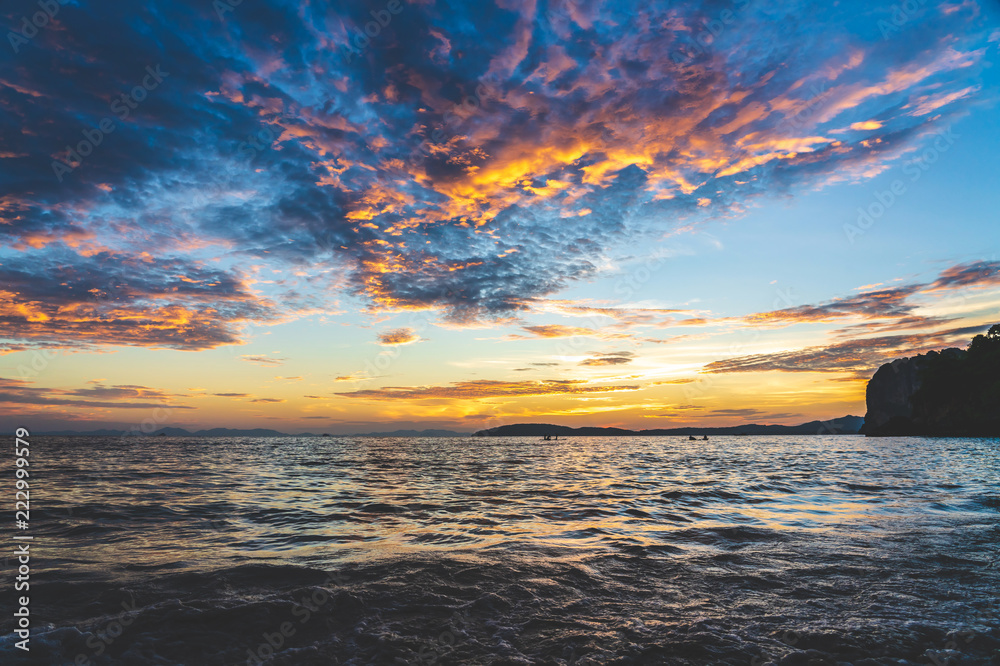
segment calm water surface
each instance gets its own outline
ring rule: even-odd
[[[703,443],[678,438],[454,439],[281,438],[247,439],[147,438],[125,444],[116,439],[32,439],[34,659],[39,663],[144,664],[435,664],[1000,664],[999,574],[1000,444],[997,440],[829,437],[718,437]],[[17,659],[9,637],[0,646],[0,659]]]

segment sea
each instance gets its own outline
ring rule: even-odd
[[[616,664],[852,666],[1000,664],[1000,440],[842,436],[739,436],[692,442],[683,437],[457,438],[146,438],[33,437],[30,446],[30,545],[30,591],[13,593],[17,541],[5,538],[1,663],[254,665],[407,664],[581,665]],[[30,653],[16,648],[14,598],[30,596]],[[14,498],[12,466],[2,481]]]

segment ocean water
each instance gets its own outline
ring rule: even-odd
[[[355,438],[193,439],[32,438],[31,652],[27,656],[13,647],[11,613],[3,613],[0,664],[656,664],[807,665],[1000,664],[1000,440],[789,436],[785,437],[717,437],[702,443],[679,438],[572,438],[549,443],[532,438],[381,439]],[[9,559],[3,589],[14,587]]]

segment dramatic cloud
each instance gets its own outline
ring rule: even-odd
[[[956,318],[916,316],[905,316],[898,319],[891,319],[887,321],[873,321],[850,325],[834,331],[834,335],[843,338],[853,338],[867,334],[891,333],[904,331],[923,330],[938,328],[956,321]]]
[[[420,337],[415,331],[409,328],[401,328],[382,333],[377,336],[379,344],[390,346],[395,346],[409,344],[419,341]],[[338,378],[343,380],[350,379],[350,377]]]
[[[359,381],[370,378],[365,375],[359,374],[352,374],[348,375],[338,376],[333,379],[334,382],[348,382]]]
[[[238,342],[241,326],[250,321],[267,321],[273,317],[273,304],[252,294],[240,277],[181,259],[158,259],[148,256],[126,256],[103,252],[83,257],[64,250],[34,257],[20,256],[0,260],[0,336],[23,339],[35,346],[129,345],[194,350]]]
[[[692,310],[653,308],[637,308],[603,307],[575,303],[571,301],[549,300],[534,303],[534,310],[549,311],[565,316],[586,317],[594,322],[609,319],[616,320],[622,327],[644,325],[662,326],[676,321],[669,315],[692,314]]]
[[[705,366],[704,372],[717,373],[768,371],[850,373],[859,378],[868,378],[880,365],[897,357],[921,353],[949,345],[965,346],[970,335],[981,332],[989,327],[977,326],[935,330],[953,322],[956,318],[915,314],[921,306],[916,300],[920,297],[933,297],[950,290],[1000,286],[1000,261],[981,261],[953,266],[943,270],[933,282],[909,284],[887,289],[870,290],[849,298],[837,299],[817,305],[806,305],[723,320],[755,325],[785,325],[843,320],[863,320],[831,332],[838,341],[831,344],[766,354],[751,355],[715,361]]]
[[[55,24],[19,46],[0,63],[0,238],[0,335],[49,341],[203,349],[239,341],[245,324],[279,317],[275,307],[322,301],[325,287],[360,295],[373,311],[438,309],[456,323],[504,320],[601,271],[617,253],[699,216],[737,212],[755,195],[875,175],[976,98],[986,41],[992,30],[974,3],[921,5],[907,16],[906,28],[883,35],[877,26],[893,9],[869,4],[655,2],[627,8],[612,2],[403,3],[403,10],[362,52],[350,52],[349,39],[371,16],[367,3],[240,3],[220,21],[212,3],[198,0],[128,4],[96,0],[64,6]],[[277,268],[330,270],[308,293],[271,283],[268,301],[240,276],[239,267],[251,263]],[[844,312],[892,312],[905,296],[889,292],[884,297],[787,315],[820,322]],[[26,6],[10,3],[0,10],[6,26],[18,26]],[[727,10],[730,19],[714,37],[705,30]],[[121,289],[105,280],[121,264]]]
[[[476,380],[470,381],[456,382],[446,386],[392,387],[362,390],[336,394],[342,396],[375,400],[469,399],[477,399],[501,397],[594,394],[639,390],[640,386],[626,385],[594,386],[582,380],[553,380],[512,382],[492,380]]]
[[[752,408],[744,408],[740,409],[726,409],[712,410],[703,414],[699,414],[699,419],[722,419],[737,420],[744,423],[751,419],[759,420],[759,422],[770,422],[787,419],[796,418],[801,419],[802,415],[791,413],[774,413]]]
[[[0,355],[26,351],[31,351],[51,353],[55,350],[66,348],[66,343],[52,342],[41,342],[35,341],[29,342],[25,340],[19,340],[12,342],[0,342]]]
[[[530,335],[512,334],[506,335],[503,339],[509,341],[514,341],[536,339],[545,339],[589,337],[605,340],[620,340],[632,338],[633,335],[621,331],[633,327],[632,323],[623,322],[607,326],[600,330],[589,328],[556,324],[523,326],[522,329]]]
[[[151,400],[164,401],[177,397],[182,397],[175,394],[168,393],[161,390],[137,385],[122,385],[106,386],[98,381],[93,381],[91,387],[71,390],[64,393],[68,395],[72,395],[90,399],[119,400]]]
[[[771,413],[763,410],[752,408],[730,408],[728,409],[721,409],[711,410],[703,414],[699,415],[699,418],[711,419],[716,418],[732,418],[747,419],[764,417],[770,420],[785,419],[799,416],[798,414],[786,413]]]
[[[882,364],[901,356],[914,355],[946,346],[965,346],[972,335],[985,331],[989,326],[973,326],[925,334],[887,336],[851,340],[830,345],[775,353],[744,356],[712,362],[705,366],[704,371],[711,373],[752,372],[769,371],[854,373],[857,377],[866,379]]]
[[[929,283],[918,283],[891,288],[867,291],[852,297],[832,300],[818,305],[807,305],[753,314],[737,319],[725,319],[720,321],[738,321],[755,326],[826,322],[847,319],[880,320],[853,325],[843,330],[847,332],[887,332],[928,328],[945,324],[953,320],[947,318],[922,316],[913,314],[920,307],[913,297],[933,295],[943,291],[961,288],[982,288],[1000,285],[1000,261],[982,261],[949,267],[940,273],[937,279]]]
[[[740,409],[724,409],[712,410],[704,415],[706,418],[719,417],[753,417],[765,414],[761,410],[750,408],[744,408]]]
[[[172,409],[194,409],[193,407],[169,403],[167,399],[175,396],[155,389],[139,386],[126,385],[106,387],[100,386],[90,389],[67,390],[55,388],[41,388],[30,386],[28,381],[0,378],[0,403],[28,405],[88,408],[139,409],[152,409],[168,407]]]
[[[271,357],[260,355],[242,355],[241,358],[245,361],[259,365],[268,366],[276,366],[283,365],[287,358]]]
[[[552,325],[535,325],[521,327],[530,335],[512,334],[505,336],[504,340],[526,340],[538,338],[546,339],[567,338],[579,336],[584,337],[595,337],[598,335],[594,330],[587,328],[559,325],[554,324]]]
[[[949,268],[942,272],[936,281],[927,287],[927,291],[932,291],[948,289],[974,287],[979,288],[1000,285],[1000,261],[980,261],[971,263],[957,265]]]
[[[615,352],[599,354],[594,355],[590,358],[581,361],[579,365],[584,366],[616,366],[631,363],[634,358],[635,354],[626,350],[621,352]]]
[[[920,289],[919,285],[908,286],[864,293],[851,298],[839,299],[817,306],[803,306],[751,315],[745,318],[746,323],[757,325],[820,322],[826,322],[849,317],[857,317],[871,319],[882,318],[907,317],[915,307],[906,300]]]

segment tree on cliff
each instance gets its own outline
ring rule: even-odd
[[[920,387],[911,398],[914,420],[921,423],[924,434],[939,435],[968,434],[973,435],[1000,435],[1000,325],[993,325],[986,335],[978,335],[973,338],[966,353],[928,352],[920,373]]]
[[[985,336],[981,334],[974,337],[969,346],[969,350],[970,354],[975,354],[996,353],[1000,348],[1000,323],[992,326]]]

